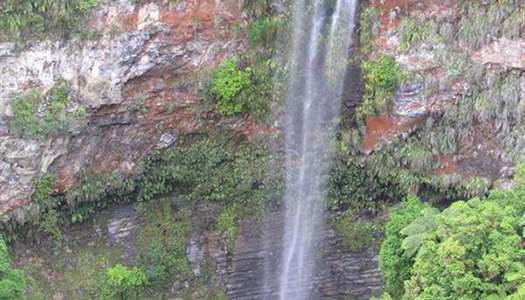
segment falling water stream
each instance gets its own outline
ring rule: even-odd
[[[295,0],[293,7],[293,27],[288,88],[286,134],[287,166],[287,189],[285,197],[285,211],[284,245],[280,269],[279,288],[279,296],[281,300],[303,300],[311,298],[313,278],[317,263],[317,241],[324,225],[323,212],[325,205],[323,200],[324,179],[330,159],[330,139],[335,129],[335,122],[339,114],[344,80],[349,57],[358,0]]]

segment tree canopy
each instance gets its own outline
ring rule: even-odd
[[[413,198],[408,201],[399,209],[393,212],[387,228],[387,236],[381,248],[381,267],[385,276],[386,290],[394,299],[525,299],[525,243],[524,239],[525,211],[525,188],[521,186],[509,191],[495,190],[485,199],[474,198],[467,201],[457,201],[441,212],[428,206]]]

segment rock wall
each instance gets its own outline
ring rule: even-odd
[[[407,79],[399,85],[387,108],[368,118],[362,144],[365,153],[392,148],[398,150],[409,137],[433,154],[434,165],[430,173],[437,175],[458,176],[464,179],[481,178],[491,183],[504,181],[512,176],[512,165],[524,158],[522,133],[525,96],[525,3],[521,1],[466,1],[458,0],[436,1],[401,0],[372,0],[362,8],[362,24],[369,24],[370,51],[365,51],[365,60],[372,60],[383,54],[392,57],[408,75]]]
[[[246,51],[248,43],[245,27],[248,21],[243,0],[210,0],[152,1],[108,0],[94,9],[83,26],[98,33],[92,40],[36,41],[21,49],[13,43],[0,43],[0,215],[3,221],[24,218],[18,212],[30,206],[34,179],[51,171],[58,176],[54,190],[62,192],[75,186],[83,174],[117,173],[124,176],[131,174],[139,161],[153,150],[171,145],[180,134],[197,132],[223,123],[249,138],[265,129],[250,117],[223,119],[202,108],[202,92],[207,72],[228,56]],[[399,85],[387,109],[367,118],[362,131],[358,154],[366,156],[383,149],[395,151],[410,137],[428,148],[435,163],[429,173],[440,176],[458,175],[462,178],[479,177],[495,182],[512,177],[512,165],[524,157],[525,77],[525,18],[523,2],[508,0],[509,7],[491,9],[489,1],[445,0],[371,0],[362,2],[361,14],[370,7],[378,10],[371,21],[373,50],[362,55],[366,61],[387,53],[412,76]],[[261,224],[243,219],[233,255],[226,253],[216,232],[207,230],[209,223],[194,215],[195,228],[188,247],[188,258],[197,267],[207,252],[217,264],[217,278],[225,285],[228,296],[233,299],[261,299],[275,296],[277,275],[268,273],[266,262],[280,260],[282,217],[278,211],[266,216]],[[346,249],[332,229],[326,228],[320,238],[322,265],[313,283],[305,283],[305,288],[313,289],[320,299],[338,299],[350,295],[358,299],[366,299],[382,290],[376,255],[372,249],[357,254]],[[13,116],[12,97],[36,87],[45,91],[64,78],[72,88],[72,108],[81,105],[88,109],[86,121],[41,141],[9,134],[9,122]],[[352,110],[359,105],[358,88],[352,85],[345,94],[345,101]],[[134,220],[134,214],[125,212],[107,230],[114,231]],[[440,145],[450,135],[455,147],[443,150]],[[483,27],[477,17],[486,20],[489,28]],[[359,68],[354,68],[349,76],[359,75]]]
[[[242,300],[255,299],[279,299],[279,268],[275,268],[281,259],[283,243],[282,239],[283,219],[283,212],[274,212],[266,215],[260,224],[246,219],[240,224],[240,232],[236,242],[233,256],[229,257],[223,252],[212,252],[212,256],[217,262],[217,268],[218,278],[224,282],[229,299]],[[372,248],[359,252],[353,252],[344,246],[341,238],[330,228],[325,228],[318,238],[319,249],[318,266],[312,282],[305,282],[301,284],[302,288],[311,290],[313,299],[362,299],[368,299],[373,295],[379,295],[382,289],[382,278],[378,266],[378,259],[376,251]]]
[[[4,220],[17,215],[16,210],[28,204],[33,190],[32,183],[37,176],[52,171],[57,177],[55,188],[58,192],[66,190],[77,184],[81,172],[95,174],[114,172],[125,176],[130,174],[138,161],[153,149],[169,145],[182,133],[196,132],[217,123],[215,115],[199,109],[202,97],[202,90],[207,71],[226,57],[246,50],[247,38],[244,30],[234,34],[233,26],[246,26],[246,17],[243,13],[243,1],[206,0],[168,1],[153,1],[109,0],[96,7],[83,26],[98,33],[93,40],[74,39],[66,41],[34,41],[22,50],[13,43],[0,43],[0,214]],[[82,125],[68,131],[55,134],[44,141],[10,135],[8,124],[13,115],[11,104],[14,96],[36,88],[46,91],[61,79],[65,79],[71,87],[73,97],[71,107],[82,105],[87,108],[87,120]],[[238,119],[231,122],[240,131],[253,122]]]
[[[36,299],[44,293],[50,298],[67,299],[93,295],[94,283],[99,282],[105,268],[118,263],[136,266],[142,254],[140,240],[142,231],[148,222],[132,204],[124,204],[107,209],[82,223],[70,227],[64,232],[62,244],[63,252],[59,255],[53,252],[53,240],[42,235],[36,244],[32,239],[20,239],[13,243],[11,248],[14,264],[32,276],[37,282],[29,287],[28,299]],[[206,299],[205,289],[223,289],[228,298],[234,300],[278,299],[278,273],[271,270],[270,265],[280,260],[282,244],[281,240],[283,221],[281,212],[270,213],[262,220],[247,218],[241,221],[239,234],[232,253],[227,253],[220,236],[217,231],[213,230],[214,216],[220,207],[203,204],[195,206],[192,215],[192,225],[186,247],[186,255],[195,277],[178,275],[167,283],[161,293],[152,295],[172,299],[191,293],[191,299]],[[372,248],[359,252],[353,252],[344,246],[341,239],[333,230],[326,228],[319,237],[321,263],[313,281],[304,283],[304,288],[311,289],[314,295],[312,299],[369,299],[371,295],[378,295],[382,289],[382,282],[378,267],[377,252]],[[74,280],[71,275],[78,269],[86,273],[82,278],[85,282],[75,282],[78,291],[70,287],[64,288],[61,282]],[[205,277],[215,277],[216,283],[207,282],[208,286],[192,285]],[[158,202],[168,201],[176,205],[183,202],[175,196],[157,200]],[[215,268],[211,276],[205,265],[211,262]]]
[[[86,29],[96,32],[95,37],[87,40],[76,38],[65,41],[33,41],[24,49],[13,43],[0,43],[0,214],[3,220],[25,221],[24,210],[31,209],[35,178],[48,173],[56,174],[55,192],[66,192],[77,185],[84,175],[116,173],[125,177],[133,173],[137,163],[154,149],[166,147],[175,142],[179,134],[194,133],[219,125],[227,125],[235,132],[248,138],[268,131],[250,117],[225,119],[205,110],[202,105],[203,89],[209,71],[227,57],[248,50],[246,27],[248,20],[242,0],[210,0],[154,1],[108,0],[94,9],[85,22]],[[233,253],[227,253],[217,232],[207,229],[213,226],[215,212],[203,205],[193,211],[193,229],[187,245],[187,256],[197,277],[201,274],[204,261],[208,255],[217,266],[216,275],[230,299],[273,299],[277,297],[277,273],[268,274],[269,263],[280,260],[283,215],[279,212],[270,213],[260,224],[249,219],[242,221]],[[372,249],[359,253],[353,253],[344,247],[334,231],[328,228],[319,236],[322,246],[322,265],[314,281],[305,284],[305,288],[313,289],[319,299],[337,299],[350,295],[358,299],[366,299],[373,293],[377,294],[382,286],[376,255]],[[9,130],[9,123],[13,116],[12,103],[15,96],[37,88],[45,93],[61,80],[65,80],[71,88],[71,110],[83,105],[87,110],[87,119],[75,126],[42,139],[13,135]],[[97,217],[66,232],[66,247],[82,227],[103,237],[97,242],[110,248],[123,248],[122,260],[131,264],[137,254],[134,245],[135,233],[142,225],[132,207],[126,205],[105,211],[100,215],[111,214],[111,218],[97,225]],[[21,243],[14,247],[15,254],[25,252],[28,257],[20,257],[16,264],[25,264],[28,259],[49,260],[46,256],[29,251],[31,244]],[[170,289],[173,295],[179,295],[184,285],[177,280]],[[75,246],[88,249],[96,241],[88,237]],[[359,93],[348,92],[354,104]],[[68,253],[71,260],[75,261],[75,254]],[[277,3],[280,11],[286,6]]]

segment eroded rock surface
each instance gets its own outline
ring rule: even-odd
[[[503,38],[500,40],[496,41],[491,44],[484,47],[478,52],[473,57],[475,60],[483,64],[492,64],[505,66],[505,67],[525,70],[525,40],[521,39],[513,40]]]
[[[226,285],[226,292],[230,299],[240,300],[277,299],[279,295],[278,286],[280,269],[278,268],[283,245],[282,240],[283,216],[281,212],[274,212],[266,215],[260,224],[251,220],[244,220],[240,226],[240,233],[237,239],[233,256],[228,257],[224,251],[211,251],[211,255],[217,263],[218,278]],[[347,297],[354,299],[367,299],[381,292],[383,285],[378,265],[377,251],[370,249],[360,252],[353,252],[343,246],[341,237],[337,236],[331,228],[325,228],[317,239],[320,246],[317,271],[311,282],[302,282],[302,288],[311,290],[313,299],[343,299]]]
[[[376,28],[373,40],[373,50],[368,59],[384,54],[391,56],[410,76],[399,84],[387,113],[369,118],[362,146],[366,154],[409,136],[419,128],[421,134],[415,139],[432,136],[439,131],[440,138],[431,137],[432,153],[438,155],[441,150],[435,145],[453,144],[443,167],[438,167],[434,173],[441,174],[451,171],[462,178],[477,177],[495,179],[503,177],[512,164],[512,157],[524,157],[522,139],[518,137],[523,119],[521,118],[525,92],[523,84],[525,65],[525,23],[522,16],[525,10],[522,2],[497,3],[484,1],[474,4],[468,1],[452,0],[443,1],[395,0],[372,0],[369,5],[377,9],[377,16],[372,22]],[[443,118],[448,121],[440,123]]]
[[[0,43],[0,215],[16,215],[14,210],[28,203],[33,190],[32,182],[36,177],[49,171],[57,175],[56,190],[67,190],[77,183],[80,171],[94,174],[116,172],[125,176],[132,171],[136,163],[152,149],[169,145],[180,133],[196,132],[216,121],[214,114],[201,114],[197,108],[201,100],[202,81],[207,71],[227,57],[246,49],[246,36],[232,34],[231,26],[244,23],[243,1],[208,0],[204,1],[188,0],[173,4],[168,1],[153,1],[140,4],[130,0],[106,1],[94,9],[85,25],[98,34],[95,40],[46,41],[34,42],[24,49],[18,49],[13,43]],[[88,117],[85,125],[42,141],[10,136],[7,128],[12,114],[10,104],[13,96],[36,87],[47,92],[59,79],[65,79],[71,87],[73,104],[87,107]]]

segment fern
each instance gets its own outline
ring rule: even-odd
[[[18,38],[21,42],[25,37],[36,38],[43,38],[48,37],[51,33],[55,33],[59,37],[63,37],[76,28],[79,22],[86,13],[93,7],[100,3],[101,0],[5,0],[0,3],[0,39],[13,38]]]
[[[416,219],[411,223],[400,231],[401,234],[406,236],[403,240],[401,246],[403,250],[405,255],[410,258],[414,256],[417,252],[421,246],[425,233],[430,230],[435,226],[435,222],[434,218],[440,211],[432,207],[428,207],[421,211],[421,216]]]

